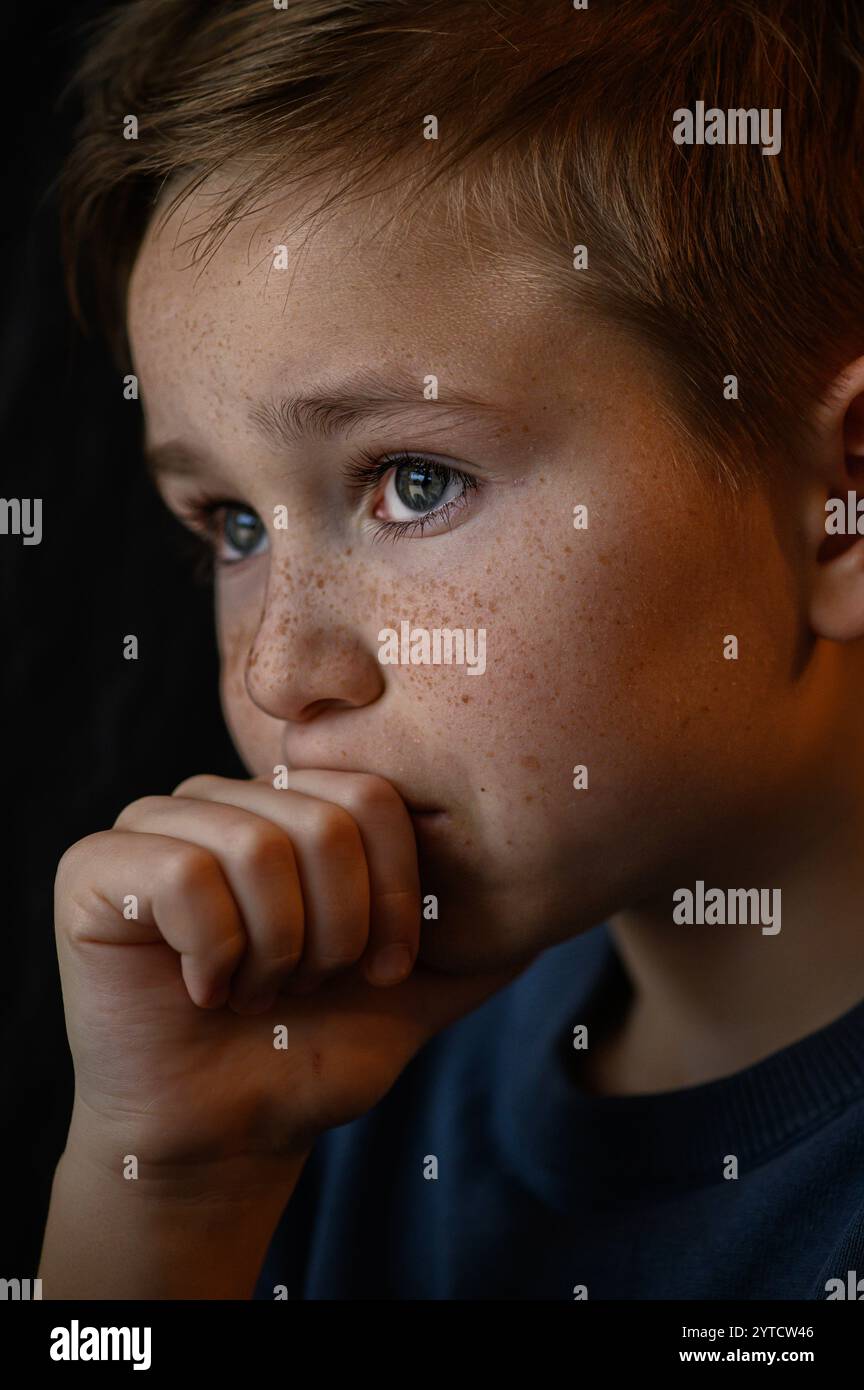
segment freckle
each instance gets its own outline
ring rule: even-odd
[[[525,795],[524,799],[525,803],[529,803],[533,801],[533,795]]]
[[[607,554],[601,552],[598,555],[598,562],[604,565],[608,565],[609,561],[609,558]]]
[[[463,695],[461,698],[462,703],[470,703],[471,697],[467,695]]]
[[[538,770],[540,765],[538,759],[532,755],[523,755],[520,759],[520,765],[530,770]]]

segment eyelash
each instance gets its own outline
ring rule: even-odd
[[[481,485],[476,478],[453,467],[438,463],[421,454],[410,452],[402,452],[381,456],[371,451],[363,450],[343,465],[342,474],[350,490],[360,497],[368,497],[384,477],[400,467],[416,464],[429,468],[435,468],[446,474],[448,481],[461,483],[463,491],[458,497],[413,520],[395,522],[379,521],[373,533],[373,541],[387,538],[395,540],[409,536],[422,535],[427,526],[437,520],[451,516],[454,511],[463,507],[470,492],[479,490]],[[178,508],[182,520],[204,543],[214,563],[223,566],[238,564],[239,560],[219,560],[212,557],[215,549],[214,520],[220,512],[232,509],[253,510],[235,498],[216,497],[202,492],[184,500]]]
[[[448,482],[458,482],[463,488],[458,497],[414,519],[397,522],[380,521],[373,532],[373,542],[384,538],[395,540],[409,536],[422,535],[427,526],[440,519],[447,518],[467,504],[468,494],[481,488],[478,479],[451,466],[439,463],[422,454],[406,451],[380,456],[369,450],[362,450],[342,466],[342,473],[350,490],[362,497],[368,497],[385,476],[404,466],[419,465],[432,471],[437,470],[446,475]]]
[[[214,496],[203,492],[182,500],[177,506],[178,517],[192,534],[192,538],[200,547],[197,557],[199,578],[206,581],[211,578],[214,567],[228,567],[241,562],[238,560],[220,560],[216,554],[218,538],[215,534],[215,520],[219,513],[228,510],[250,511],[249,507],[236,499]]]

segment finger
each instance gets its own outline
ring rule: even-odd
[[[241,912],[248,942],[244,958],[232,982],[229,1004],[239,1012],[259,1013],[270,1007],[287,978],[302,958],[304,931],[304,908],[297,863],[290,838],[273,821],[237,807],[174,796],[145,797],[127,806],[115,822],[117,828],[175,836],[204,847],[217,859]]]
[[[113,830],[92,835],[75,844],[61,859],[55,886],[58,922],[64,923],[71,944],[89,942],[126,945],[163,940],[180,955],[182,976],[191,1001],[203,1008],[221,1007],[227,999],[233,973],[247,945],[239,911],[217,860],[201,846],[170,837]],[[137,916],[126,917],[131,898]],[[79,889],[82,882],[93,885],[86,891]]]
[[[186,780],[173,795],[239,807],[269,819],[289,836],[293,845],[303,897],[305,921],[303,955],[297,976],[313,982],[356,964],[366,949],[369,931],[369,877],[361,834],[352,817],[338,805],[288,789],[279,791],[258,782],[203,776]]]
[[[421,896],[416,841],[410,815],[400,795],[387,780],[370,774],[311,769],[288,774],[292,789],[328,800],[345,808],[358,825],[366,854],[370,884],[370,918],[369,941],[361,965],[370,984],[394,985],[407,976],[414,966],[418,949],[421,918]]]
[[[368,868],[369,886],[369,935],[361,964],[370,983],[386,985],[397,983],[411,972],[417,955],[421,917],[421,899],[415,835],[408,811],[394,787],[383,778],[363,773],[347,773],[318,769],[304,769],[288,773],[288,787],[275,789],[267,778],[240,784],[217,778],[192,779],[192,786],[208,796],[222,796],[226,788],[239,788],[245,803],[276,819],[288,811],[287,797],[296,792],[339,806],[351,816],[359,831]],[[310,979],[311,965],[305,961],[300,976]],[[190,784],[185,782],[180,790],[188,791]]]

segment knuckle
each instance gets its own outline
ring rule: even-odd
[[[151,817],[164,807],[165,798],[155,795],[148,795],[135,800],[122,809],[114,823],[114,828],[119,829],[140,823],[143,819]]]
[[[171,793],[172,796],[184,796],[193,797],[197,795],[201,795],[222,779],[211,774],[196,774],[185,779],[178,784]]]
[[[291,865],[290,841],[277,830],[264,825],[260,827],[244,828],[237,833],[233,848],[238,864],[244,869],[256,875],[271,873],[287,867]]]
[[[321,805],[314,828],[314,835],[320,852],[324,854],[343,854],[355,850],[362,845],[358,828],[352,816],[342,808],[331,804]]]
[[[55,876],[55,883],[58,889],[63,889],[69,882],[74,880],[87,864],[91,861],[93,856],[104,842],[106,832],[95,832],[75,842],[67,848],[59,860]]]
[[[351,784],[351,804],[360,812],[372,812],[386,810],[400,803],[400,798],[394,787],[382,777],[370,773],[356,774]]]
[[[162,886],[169,892],[184,898],[199,894],[213,883],[216,864],[209,852],[197,846],[178,845],[176,849],[172,849],[166,854],[161,873]]]
[[[108,850],[114,838],[113,831],[98,831],[76,842],[67,849],[59,861],[55,877],[53,892],[56,930],[72,940],[87,933],[95,921],[115,921],[117,914],[117,908],[100,886],[102,878],[99,868],[100,857]]]

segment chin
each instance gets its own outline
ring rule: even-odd
[[[508,925],[500,911],[478,902],[475,908],[461,901],[458,906],[442,897],[439,902],[439,920],[422,920],[417,960],[428,968],[452,975],[474,975],[508,970],[526,964],[551,942],[537,938],[543,933],[531,933],[525,919]]]
[[[438,920],[421,919],[418,960],[427,967],[456,975],[470,975],[515,969],[528,963],[542,952],[584,932],[606,918],[615,901],[615,894],[594,890],[583,878],[580,892],[550,894],[545,884],[528,887],[523,876],[521,883],[512,875],[506,884],[482,882],[473,873],[455,872],[438,878]],[[432,876],[421,876],[421,894],[432,892]]]

